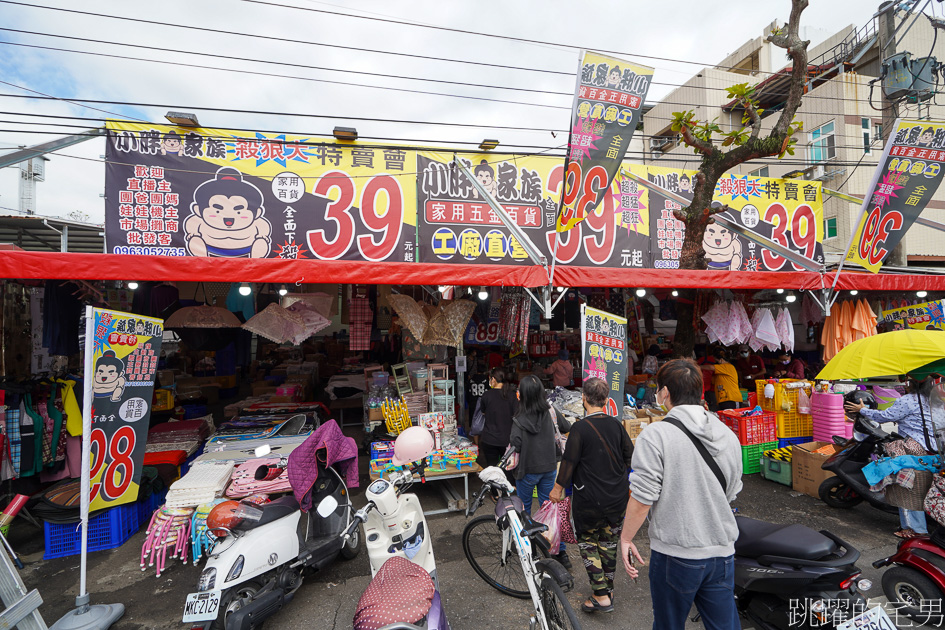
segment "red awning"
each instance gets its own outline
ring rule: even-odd
[[[423,285],[450,284],[466,286],[541,286],[548,282],[542,267],[474,264],[436,264],[306,260],[205,258],[197,257],[135,256],[108,254],[57,253],[12,251],[0,253],[0,278],[17,279],[49,279],[177,281],[284,283],[347,283]]]
[[[239,259],[42,252],[2,251],[0,255],[0,279],[52,279],[285,283],[341,283],[480,286],[541,286],[547,283],[545,271],[536,265],[447,264],[267,259]],[[555,285],[582,287],[701,288],[813,290],[831,286],[836,272],[821,274],[804,271],[776,272],[740,272],[709,270],[669,270],[566,266],[562,264],[555,269]],[[918,290],[945,291],[945,275],[881,274],[843,272],[837,285],[840,290],[914,291]]]

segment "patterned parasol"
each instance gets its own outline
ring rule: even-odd
[[[321,312],[304,301],[299,301],[290,305],[286,310],[291,314],[298,315],[301,319],[304,326],[303,330],[286,340],[298,346],[306,339],[331,325],[331,321]]]
[[[427,326],[428,318],[421,307],[414,299],[408,296],[400,294],[393,294],[388,297],[388,301],[394,310],[416,339],[422,339]]]

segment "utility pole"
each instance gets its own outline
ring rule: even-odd
[[[895,2],[886,1],[879,6],[878,26],[879,56],[880,62],[894,55],[897,51],[897,46],[895,30]],[[883,145],[884,147],[891,133],[899,112],[897,103],[887,97],[884,90],[882,90],[883,97],[882,104],[882,132]],[[907,266],[906,244],[906,236],[894,248],[886,262],[891,265],[903,267]]]

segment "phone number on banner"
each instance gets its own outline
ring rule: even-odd
[[[188,254],[185,248],[171,247],[152,247],[130,246],[116,246],[113,250],[113,254],[128,255],[142,255],[165,256],[177,257],[182,256],[187,256]]]

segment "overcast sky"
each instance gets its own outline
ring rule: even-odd
[[[0,2],[0,81],[57,97],[154,104],[158,107],[92,105],[110,113],[62,102],[0,96],[0,147],[42,143],[57,136],[19,131],[38,130],[65,135],[102,124],[99,119],[129,117],[162,123],[169,105],[179,110],[200,107],[357,117],[358,121],[194,110],[203,126],[272,130],[308,134],[329,134],[335,125],[356,126],[361,136],[429,142],[479,142],[484,138],[498,138],[503,144],[549,148],[562,144],[564,136],[547,130],[567,128],[571,96],[469,86],[474,84],[566,93],[573,89],[578,47],[622,52],[629,59],[656,69],[648,101],[656,101],[705,66],[712,66],[747,41],[758,36],[773,19],[787,20],[789,0],[674,1],[649,3],[608,0],[483,0],[461,3],[451,0],[354,1],[274,0],[269,5],[239,0],[165,0],[161,2],[24,0],[32,4],[325,44],[321,46],[131,22]],[[103,219],[104,140],[96,139],[49,156],[46,182],[38,184],[38,214],[63,217],[76,210],[99,224]],[[801,24],[834,32],[851,25],[867,24],[879,3],[861,0],[812,0]],[[18,203],[16,168],[0,169],[0,214],[12,214]],[[553,43],[549,45],[392,24],[391,19]],[[325,83],[305,78],[514,101],[519,104]],[[233,60],[131,47],[116,43],[263,60],[279,64]],[[379,118],[483,125],[471,128],[375,122]],[[13,45],[21,44],[160,60],[155,63]],[[421,59],[337,49],[339,45],[429,56]],[[196,64],[295,77],[285,78],[188,67],[177,64]],[[454,59],[553,71],[536,72],[441,61]],[[379,18],[367,20],[289,8],[285,5]],[[96,118],[88,121],[27,117],[25,113]],[[489,130],[488,125],[536,127],[547,131]],[[113,42],[101,43],[15,32],[8,29]],[[462,85],[392,78],[388,74],[458,82]],[[0,83],[0,94],[29,94],[25,90]],[[76,128],[21,124],[16,121],[80,125]],[[384,76],[357,75],[350,71],[379,73]],[[309,66],[347,71],[315,70]]]

